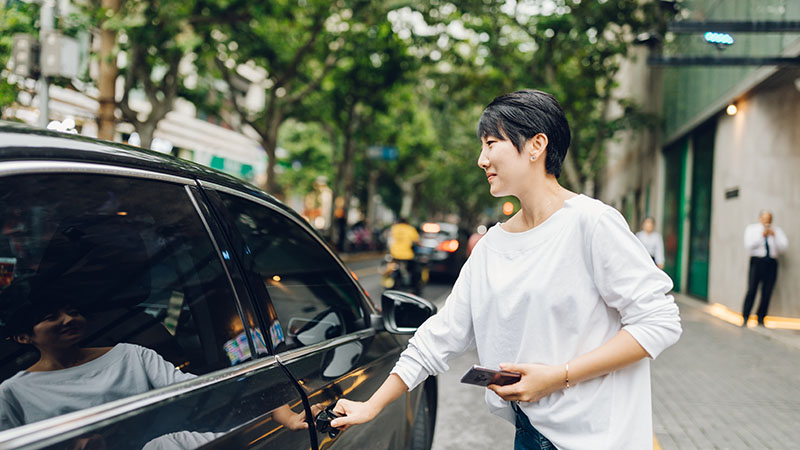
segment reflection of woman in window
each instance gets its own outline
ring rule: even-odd
[[[38,362],[0,384],[0,429],[7,429],[101,404],[193,378],[192,374],[183,373],[152,350],[132,344],[118,344],[113,347],[82,348],[80,343],[85,334],[87,320],[77,308],[32,295],[29,280],[16,280],[0,297],[2,312],[2,329],[4,336],[22,344],[33,345],[39,352]]]

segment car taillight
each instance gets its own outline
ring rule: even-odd
[[[422,231],[426,233],[430,233],[434,234],[439,232],[441,228],[438,224],[434,223],[426,223],[422,225]]]
[[[457,240],[453,239],[454,240],[450,240],[444,241],[438,245],[437,250],[444,251],[450,253],[455,252],[459,247],[459,243]]]

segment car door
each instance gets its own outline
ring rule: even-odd
[[[209,220],[193,179],[107,165],[40,161],[0,162],[0,260],[5,263],[0,289],[0,328],[9,339],[0,341],[0,390],[4,431],[0,431],[0,448],[40,448],[189,449],[207,445],[217,448],[261,448],[303,450],[312,448],[301,391],[274,356],[251,357],[266,354],[266,347],[231,282],[225,248],[220,248],[209,232]],[[28,370],[54,347],[44,347],[41,323],[52,322],[53,311],[74,316],[59,336],[60,343],[79,334],[75,348],[108,349],[102,356],[78,366],[46,372]],[[106,382],[103,386],[81,382],[87,377]],[[49,376],[38,385],[25,380]]]
[[[218,186],[203,184],[214,204],[222,213],[226,222],[234,224],[231,234],[235,256],[240,260],[256,301],[260,306],[276,356],[302,387],[313,414],[331,407],[342,397],[359,401],[366,401],[385,379],[398,358],[402,348],[394,336],[370,327],[370,310],[364,294],[341,264],[302,220],[284,212],[267,201]],[[411,418],[408,412],[411,397],[405,396],[389,406],[372,422],[337,434],[315,428],[315,436],[320,449],[406,449]]]

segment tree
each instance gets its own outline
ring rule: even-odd
[[[0,7],[3,11],[0,17],[0,117],[5,109],[16,101],[18,93],[20,89],[17,84],[9,81],[7,65],[12,53],[14,33],[24,33],[38,36],[36,28],[36,19],[39,15],[39,4],[16,2],[11,3]]]
[[[388,143],[379,141],[381,135],[376,132],[375,116],[389,109],[391,99],[415,69],[415,61],[407,52],[407,45],[395,35],[387,18],[387,12],[381,6],[366,8],[361,15],[361,21],[347,34],[347,38],[339,52],[339,62],[317,92],[308,98],[303,111],[305,118],[319,121],[331,129],[331,134],[341,136],[341,153],[335,158],[334,196],[340,195],[344,201],[341,215],[348,217],[351,199],[354,195],[354,185],[358,150],[365,150],[368,146]]]
[[[119,49],[125,56],[120,72],[125,80],[121,99],[117,104],[124,119],[133,125],[140,137],[142,147],[149,148],[158,124],[173,107],[182,87],[182,62],[190,64],[202,39],[194,32],[193,25],[214,20],[220,16],[209,16],[208,4],[200,0],[149,0],[133,2],[122,2],[118,12],[107,18],[108,9],[93,5],[95,16],[105,29],[117,32]],[[143,92],[148,105],[144,110],[138,110],[130,104],[133,92]]]
[[[652,118],[629,100],[614,98],[615,77],[636,35],[642,32],[664,27],[667,13],[660,10],[658,2],[644,2],[637,0],[610,0],[602,3],[571,0],[556,0],[548,2],[489,0],[459,2],[457,8],[445,1],[432,0],[416,10],[432,28],[430,35],[415,37],[415,44],[426,49],[426,53],[437,57],[428,75],[437,92],[448,92],[447,102],[458,104],[458,110],[469,109],[477,104],[484,105],[497,95],[522,88],[536,88],[552,93],[559,99],[571,124],[573,139],[563,170],[568,187],[592,194],[594,177],[604,162],[603,154],[604,144],[621,129],[652,124]],[[625,106],[625,115],[609,119],[609,106],[617,101]],[[477,119],[475,114],[472,127]]]
[[[239,5],[251,15],[248,22],[206,28],[204,54],[211,60],[228,87],[231,104],[244,125],[248,126],[257,133],[267,154],[267,192],[278,194],[279,186],[275,176],[276,148],[280,126],[286,120],[296,115],[303,100],[318,88],[339,58],[339,50],[345,42],[343,38],[369,2],[365,0],[353,0],[334,2],[323,0],[304,0],[301,8],[295,2],[281,1]],[[242,84],[252,84],[262,100],[248,104],[244,95],[248,89]],[[257,74],[257,79],[246,80],[241,76],[242,66]]]

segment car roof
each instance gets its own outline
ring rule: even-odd
[[[266,201],[295,217],[300,217],[297,213],[272,196],[253,185],[227,174],[193,162],[184,160],[173,156],[120,143],[110,142],[79,135],[47,130],[13,122],[0,121],[0,161],[23,160],[29,161],[36,160],[63,161],[108,164],[192,178],[217,184],[250,194]]]

